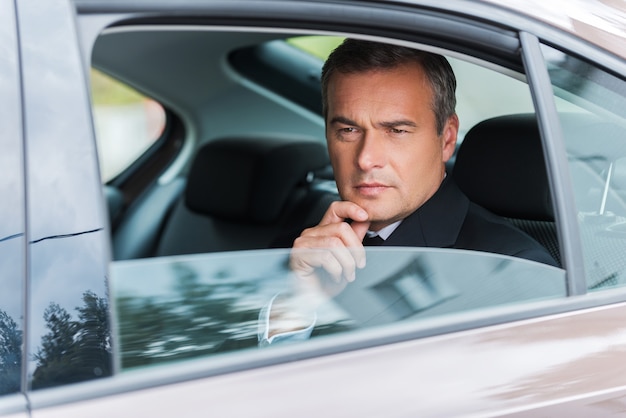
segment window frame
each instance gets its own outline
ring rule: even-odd
[[[544,152],[555,214],[555,219],[561,252],[562,264],[567,273],[568,296],[583,295],[587,292],[582,253],[582,249],[572,183],[567,162],[567,157],[562,129],[558,116],[546,63],[541,52],[538,38],[526,32],[520,32],[520,40],[529,84],[535,105]]]

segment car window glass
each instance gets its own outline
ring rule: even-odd
[[[104,183],[112,179],[126,168],[154,144],[161,135],[165,127],[165,111],[159,103],[139,93],[127,85],[97,70],[92,69],[91,76],[92,100],[94,119],[102,179]]]
[[[456,315],[486,308],[562,297],[566,296],[564,270],[517,258],[461,250],[408,248],[404,249],[368,249],[366,267],[358,271],[356,280],[344,287],[322,277],[320,281],[324,289],[322,293],[302,291],[302,278],[288,269],[289,250],[265,250],[170,257],[117,262],[111,266],[111,286],[115,309],[114,318],[120,344],[120,362],[123,370],[260,346],[258,336],[263,329],[263,310],[274,297],[286,296],[304,304],[302,297],[315,305],[315,329],[312,338],[411,321],[426,321],[430,318],[450,318],[452,322]]]
[[[543,46],[544,55],[547,61],[554,92],[557,98],[557,106],[564,133],[570,171],[572,178],[580,228],[588,289],[593,290],[626,285],[626,87],[624,81],[593,65],[549,47]]]

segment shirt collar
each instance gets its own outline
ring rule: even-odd
[[[402,220],[401,220],[384,227],[378,231],[369,231],[369,229],[366,233],[367,236],[370,237],[378,236],[384,240],[388,240],[386,239],[395,231],[397,227],[401,224]]]
[[[368,230],[366,233],[366,236],[371,238],[372,237],[378,236],[384,240],[387,240],[391,234],[395,231],[402,222],[402,219],[396,222],[384,227],[378,231],[372,231]],[[442,181],[442,185],[445,180],[447,176],[447,172],[444,172],[444,176]]]

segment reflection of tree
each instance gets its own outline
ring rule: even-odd
[[[123,368],[134,367],[158,362],[184,359],[222,350],[256,346],[256,328],[259,308],[258,304],[242,302],[241,295],[253,295],[256,285],[250,282],[242,283],[224,279],[224,284],[206,283],[201,282],[197,274],[187,266],[177,263],[173,267],[178,280],[173,293],[160,297],[121,297],[116,300],[118,312]]]
[[[22,358],[21,352],[22,340],[22,331],[18,327],[14,320],[5,312],[0,309],[0,395],[20,391],[21,362]]]
[[[172,265],[176,279],[172,290],[158,296],[123,296],[116,298],[117,316],[119,323],[121,362],[123,369],[190,358],[241,349],[258,347],[257,330],[260,309],[269,301],[273,293],[263,292],[262,277],[237,280],[236,274],[226,269],[208,278],[203,278],[187,264],[179,263]],[[320,324],[316,329],[321,334],[345,331],[346,327],[341,323]]]
[[[44,317],[48,333],[42,337],[42,343],[34,357],[37,362],[37,367],[34,373],[32,384],[34,389],[87,380],[111,374],[111,351],[107,300],[99,297],[92,292],[88,291],[83,294],[83,306],[75,308],[78,312],[78,321],[73,320],[70,314],[62,307],[52,302],[44,312]]]

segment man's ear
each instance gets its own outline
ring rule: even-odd
[[[459,126],[459,121],[458,116],[455,114],[449,117],[444,127],[441,138],[442,140],[442,155],[444,164],[451,158],[455,151]]]

